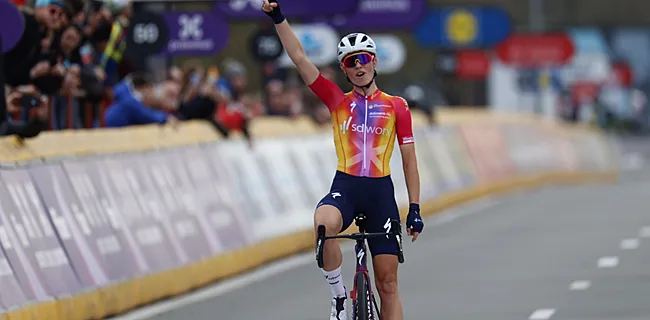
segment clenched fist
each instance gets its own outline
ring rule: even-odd
[[[282,13],[279,4],[276,0],[263,0],[263,4],[262,9],[268,16],[272,18],[275,24],[279,24],[285,21],[285,18]]]

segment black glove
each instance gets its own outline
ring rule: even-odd
[[[263,12],[273,19],[274,23],[278,24],[282,23],[285,19],[285,18],[282,13],[280,8],[280,4],[275,0],[268,0],[269,4],[272,3],[276,3],[277,7],[274,8],[269,12],[263,10]]]

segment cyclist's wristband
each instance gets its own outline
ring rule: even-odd
[[[277,10],[277,8],[275,8],[271,16],[275,24],[279,24],[285,21],[285,18],[280,10]]]
[[[415,203],[411,203],[409,206],[409,212],[416,212],[414,213],[419,214],[420,212],[420,208],[419,204]]]

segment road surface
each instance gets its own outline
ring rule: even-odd
[[[405,244],[406,263],[400,267],[400,287],[406,319],[503,320],[537,319],[570,320],[650,320],[650,183],[650,169],[641,169],[625,174],[619,184],[548,188],[535,191],[526,191],[500,198],[484,200],[446,212],[427,221],[427,227],[417,242]],[[311,255],[304,255],[282,265],[195,294],[138,311],[120,319],[199,320],[248,320],[329,319],[330,292]],[[344,252],[344,276],[350,288],[354,260],[350,245]]]

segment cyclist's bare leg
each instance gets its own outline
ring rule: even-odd
[[[373,266],[375,277],[375,282],[381,301],[381,320],[403,320],[403,315],[402,304],[398,292],[398,283],[397,278],[398,264],[399,266],[397,255],[381,254],[373,257]]]
[[[322,205],[316,209],[314,217],[314,231],[316,234],[318,225],[326,225],[326,236],[333,236],[338,234],[342,227],[343,222],[341,213],[338,208],[331,205]],[[335,239],[325,240],[323,251],[323,269],[326,271],[331,271],[340,267],[342,263],[342,255],[340,247],[338,243]]]

